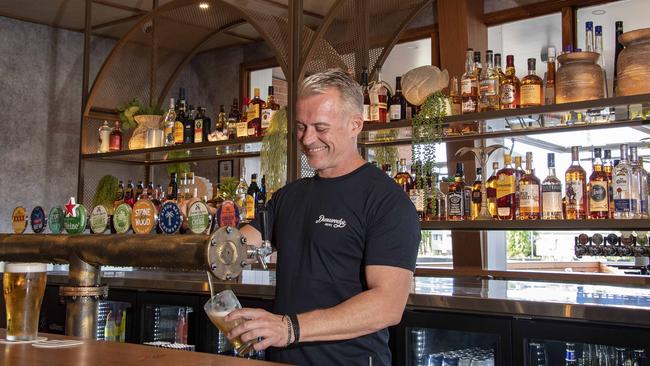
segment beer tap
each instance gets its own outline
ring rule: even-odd
[[[258,216],[260,220],[260,226],[262,239],[262,243],[260,247],[250,246],[247,251],[249,259],[256,259],[262,266],[265,271],[268,267],[266,261],[267,261],[267,257],[271,255],[273,251],[269,238],[270,238],[270,229],[268,221],[268,213],[266,208],[261,208],[258,212]]]

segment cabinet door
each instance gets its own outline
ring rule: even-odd
[[[393,358],[393,365],[421,366],[451,364],[469,365],[473,364],[490,365],[511,365],[511,352],[510,319],[506,318],[431,311],[419,311],[407,310],[404,314],[402,321],[395,331],[396,340],[396,346]]]
[[[585,365],[631,365],[648,366],[647,355],[650,348],[650,329],[579,322],[544,320],[526,320],[521,319],[513,321],[513,332],[514,356],[515,364],[530,366],[544,366],[568,364]]]

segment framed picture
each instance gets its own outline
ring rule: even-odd
[[[234,161],[232,160],[222,160],[218,162],[218,182],[220,183],[222,178],[229,177],[233,177],[233,165]]]

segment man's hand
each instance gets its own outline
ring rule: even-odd
[[[261,309],[244,308],[232,311],[225,319],[228,322],[234,321],[238,319],[245,319],[244,323],[232,329],[227,336],[230,340],[240,335],[243,343],[262,337],[262,341],[255,343],[254,348],[257,351],[263,350],[269,347],[286,347],[288,340],[288,324],[282,315],[276,315]]]

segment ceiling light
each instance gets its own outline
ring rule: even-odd
[[[204,9],[208,9],[210,6],[207,2],[203,2],[199,4],[199,8]]]
[[[592,14],[595,15],[603,15],[607,12],[606,11],[601,9],[599,9],[592,11]]]

